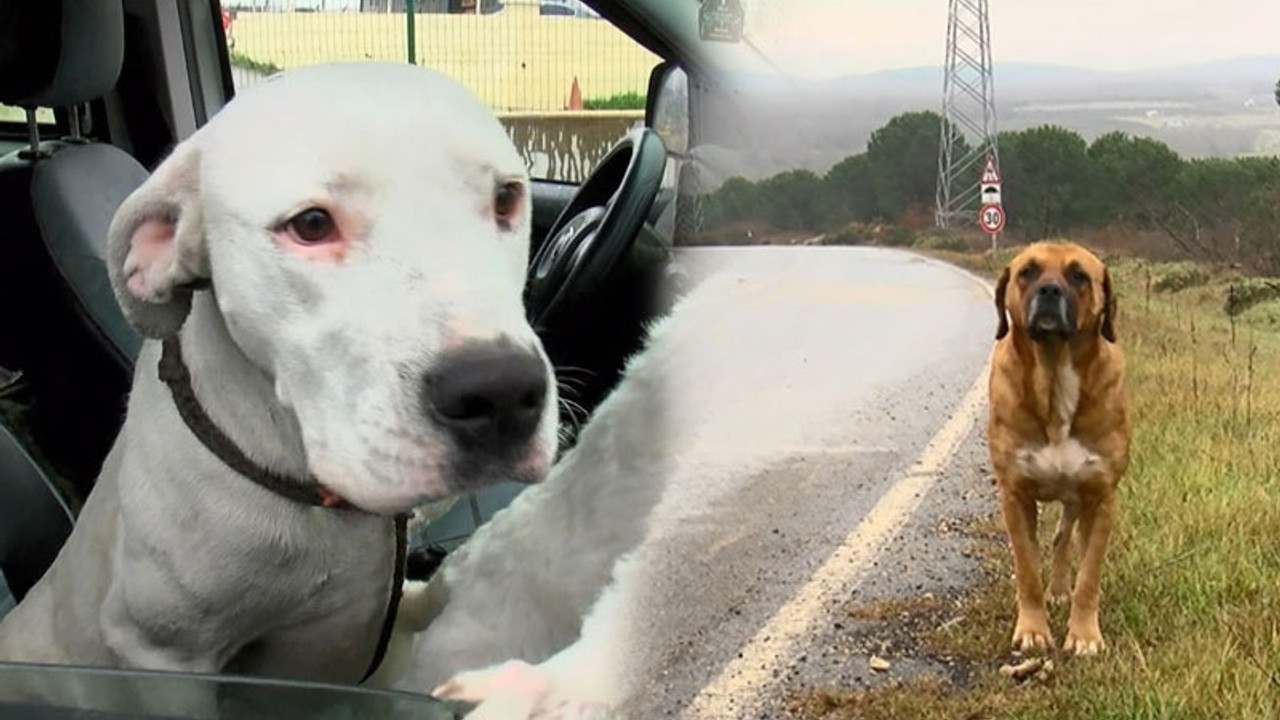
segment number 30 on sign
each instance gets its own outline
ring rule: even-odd
[[[983,230],[988,233],[993,235],[1002,231],[1005,225],[1005,214],[1001,205],[992,204],[990,205],[985,205],[981,208],[979,216],[979,223]]]

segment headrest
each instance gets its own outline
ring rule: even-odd
[[[124,43],[124,17],[122,0],[0,0],[0,103],[24,107],[63,108],[100,98],[115,87],[123,61]]]

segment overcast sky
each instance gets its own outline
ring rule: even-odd
[[[993,55],[996,62],[1035,62],[1103,69],[1136,69],[1224,59],[1250,55],[1280,55],[1280,0],[989,0]],[[899,67],[941,64],[944,52],[948,0],[742,0],[748,9],[748,32],[792,73],[813,76],[840,75]]]

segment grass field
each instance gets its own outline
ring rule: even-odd
[[[426,14],[415,15],[416,55],[418,64],[438,70],[466,84],[495,110],[562,110],[566,105],[575,76],[585,99],[646,92],[649,72],[661,60],[604,20],[539,15],[537,5],[509,4],[504,12],[492,15]],[[239,12],[232,27],[236,52],[250,59],[283,68],[340,60],[384,60],[407,61],[407,18],[401,14],[357,13],[263,13]]]
[[[1008,645],[1015,611],[1008,553],[998,520],[984,521],[974,532],[990,571],[990,581],[960,600],[965,621],[946,629],[935,628],[919,638],[922,651],[936,657],[955,657],[975,671],[964,689],[942,678],[925,678],[906,685],[850,694],[837,688],[807,688],[793,695],[793,708],[802,718],[831,720],[907,718],[1069,720],[1280,719],[1280,322],[1280,300],[1260,303],[1231,322],[1222,309],[1230,278],[1209,270],[1194,284],[1172,293],[1151,292],[1168,266],[1118,260],[1113,266],[1120,297],[1119,333],[1128,358],[1129,388],[1135,421],[1132,465],[1122,484],[1119,519],[1103,574],[1102,625],[1110,647],[1103,657],[1077,660],[1054,653],[1055,671],[1045,680],[1017,684],[997,671],[1009,658]],[[971,254],[933,253],[993,277],[1000,266]],[[935,608],[925,601],[905,599],[892,612],[938,613],[940,620],[955,615],[954,606]],[[1052,618],[1060,640],[1066,609],[1058,607]],[[1041,522],[1046,542],[1053,514]]]

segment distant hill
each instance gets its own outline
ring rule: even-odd
[[[1193,157],[1280,154],[1280,111],[1272,95],[1280,73],[1279,55],[1125,72],[1114,72],[1042,64],[998,63],[994,70],[997,122],[1001,130],[1017,130],[1051,122],[1077,131],[1090,140],[1111,129],[1159,139],[1181,154]],[[821,173],[846,156],[862,151],[871,133],[899,112],[940,109],[943,74],[942,66],[905,68],[803,83],[777,77],[737,75],[736,91],[719,96],[708,107],[707,142],[720,147],[708,154],[715,157],[708,180],[712,186],[735,174],[754,179],[799,166]]]
[[[1280,55],[1257,57],[1248,57],[1198,64],[1119,72],[1035,63],[996,63],[994,70],[997,96],[1009,91],[1019,97],[1026,95],[1049,97],[1068,91],[1073,95],[1081,92],[1092,93],[1120,88],[1128,92],[1167,92],[1169,84],[1206,86],[1234,92],[1242,90],[1270,92],[1280,74]],[[750,85],[770,91],[833,92],[837,94],[872,90],[900,95],[919,95],[940,96],[943,74],[943,66],[919,66],[813,81],[792,81],[774,76],[740,75]]]

